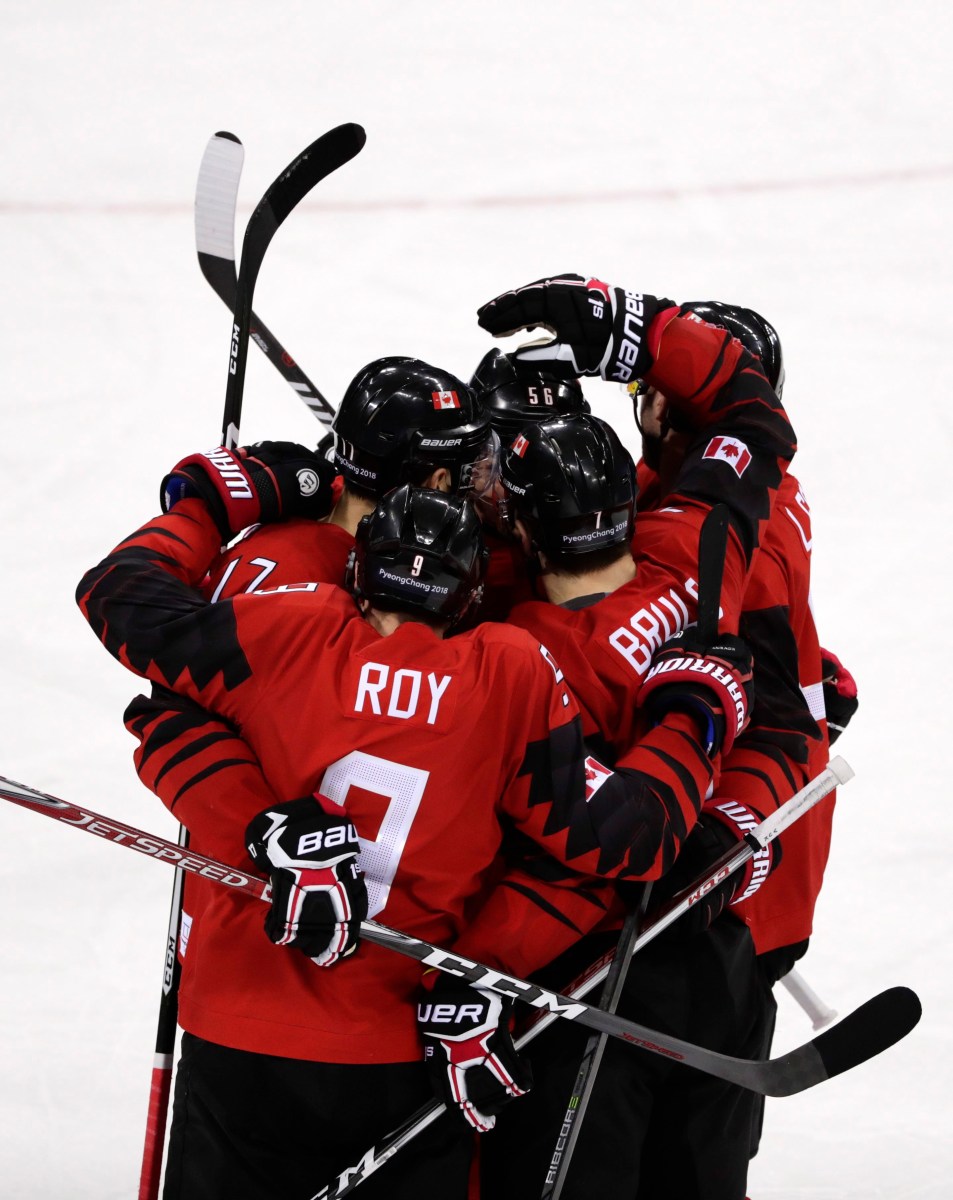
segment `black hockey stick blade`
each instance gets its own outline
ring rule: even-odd
[[[877,1055],[905,1037],[918,1023],[922,1014],[921,1002],[915,991],[903,986],[888,989],[867,1001],[837,1025],[820,1034],[813,1044],[825,1067],[829,1079]],[[848,1022],[852,1023],[853,1029],[849,1038],[832,1036]]]
[[[779,1097],[792,1095],[860,1065],[891,1047],[912,1031],[920,1020],[922,1009],[918,996],[909,988],[899,986],[885,990],[864,1003],[831,1028],[795,1050],[761,1064],[752,1063],[758,1070],[763,1086],[756,1089],[767,1095]]]
[[[329,131],[317,139],[293,160],[268,188],[250,217],[243,240],[234,311],[223,421],[223,443],[227,446],[236,445],[241,409],[254,288],[265,253],[274,234],[293,209],[316,184],[358,154],[366,141],[365,131],[357,124],[347,123]]]
[[[221,131],[211,137],[203,157],[197,182],[194,211],[196,253],[203,276],[231,313],[235,311],[238,284],[234,238],[235,216],[244,152],[241,142],[233,133]],[[329,427],[336,410],[256,313],[252,310],[249,327],[249,336],[318,420]]]

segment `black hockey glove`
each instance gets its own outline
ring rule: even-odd
[[[822,648],[821,653],[823,694],[830,745],[834,743],[847,726],[858,708],[858,696],[856,683],[851,673],[833,653]]]
[[[532,1085],[531,1067],[516,1053],[510,1029],[513,1001],[444,974],[430,973],[424,979],[424,996],[418,1007],[418,1027],[424,1043],[424,1058],[430,1072],[436,1094],[451,1110],[458,1109],[466,1121],[480,1133],[494,1128],[497,1113],[514,1098],[524,1095]]]
[[[653,885],[652,901],[662,906],[683,890],[691,886],[726,852],[737,849],[745,834],[760,824],[762,818],[747,806],[734,800],[715,798],[704,805],[696,825],[685,840],[671,869]],[[730,903],[738,903],[751,897],[781,860],[781,847],[776,839],[757,852],[746,864],[727,878],[724,882],[701,893],[688,910],[671,927],[672,937],[689,936],[705,931]]]
[[[347,817],[327,815],[313,796],[270,807],[251,820],[245,835],[248,853],[258,866],[271,874],[271,908],[265,920],[265,933],[274,944],[294,946],[322,967],[330,966],[357,949],[361,922],[367,917],[368,901],[363,875],[357,863],[359,845],[356,831]]]
[[[225,542],[251,525],[298,517],[322,518],[329,513],[332,505],[333,466],[315,452],[295,443],[266,441],[232,451],[222,447],[182,459],[162,481],[160,497],[163,512],[168,512],[182,499],[195,496],[205,501]]]
[[[735,635],[721,635],[711,644],[702,644],[694,628],[669,640],[657,651],[639,692],[637,702],[653,721],[660,721],[665,714],[674,710],[690,713],[700,720],[703,744],[709,757],[729,752],[736,736],[748,725],[753,698],[752,656],[747,644]]]
[[[497,336],[506,336],[521,329],[541,327],[553,333],[555,341],[520,348],[514,353],[517,360],[544,364],[565,377],[588,375],[625,383],[641,376],[652,362],[644,337],[655,314],[672,302],[610,285],[597,279],[567,274],[539,280],[495,297],[477,311],[480,326]]]

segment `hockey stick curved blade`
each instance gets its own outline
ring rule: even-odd
[[[323,134],[313,142],[288,165],[266,190],[249,220],[243,240],[239,279],[247,282],[253,279],[273,234],[297,205],[316,184],[357,155],[366,143],[366,132],[357,123],[345,123]]]
[[[864,1063],[895,1044],[908,1034],[918,1024],[922,1011],[918,996],[911,989],[901,986],[888,989],[871,998],[831,1028],[795,1050],[763,1063],[752,1063],[761,1084],[757,1089],[767,1095],[779,1097],[795,1094]]]
[[[922,1014],[922,1006],[919,998],[913,990],[903,986],[896,986],[881,993],[867,1001],[837,1025],[818,1035],[813,1044],[825,1067],[828,1079],[838,1075],[877,1055],[905,1037],[918,1023]],[[848,1037],[834,1035],[848,1022],[853,1026]]]
[[[364,128],[354,123],[345,123],[325,133],[299,154],[271,184],[250,217],[243,240],[233,317],[223,421],[223,444],[230,447],[237,445],[254,289],[265,253],[275,232],[295,207],[317,183],[358,154],[367,140]]]
[[[231,313],[235,308],[238,284],[234,238],[235,216],[244,151],[240,140],[233,133],[219,132],[210,139],[201,163],[197,182],[194,211],[196,251],[201,273]],[[329,428],[336,410],[253,309],[250,317],[249,336],[317,419]]]
[[[203,275],[230,310],[234,310],[237,291],[236,253],[234,243],[235,220],[239,187],[244,158],[244,149],[239,139],[233,134],[222,130],[209,139],[201,164],[197,181],[194,209],[195,241],[198,260]]]

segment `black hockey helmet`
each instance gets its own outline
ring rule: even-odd
[[[332,460],[349,488],[374,499],[403,483],[419,484],[438,467],[449,469],[453,492],[482,491],[496,481],[498,441],[491,428],[489,418],[470,388],[452,374],[415,358],[387,356],[367,364],[349,384],[332,424],[334,447]]]
[[[381,497],[374,511],[360,520],[347,570],[347,587],[357,599],[365,599],[381,610],[422,613],[454,625],[480,602],[488,554],[484,545],[481,523],[469,499],[405,484]]]
[[[605,422],[589,413],[526,426],[501,456],[501,481],[505,497],[500,506],[505,520],[511,524],[518,517],[526,523],[535,549],[565,555],[581,555],[631,541],[637,488],[634,461],[613,429]]]
[[[561,415],[574,415],[591,411],[578,381],[562,379],[544,366],[523,362],[497,349],[491,349],[479,363],[470,381],[470,386],[488,413],[490,421],[503,443],[511,441],[527,424],[551,420]]]
[[[692,312],[707,323],[724,328],[742,343],[748,351],[759,358],[769,382],[780,398],[784,382],[784,369],[782,349],[778,333],[768,321],[752,309],[716,301],[688,302],[680,306],[681,312]]]

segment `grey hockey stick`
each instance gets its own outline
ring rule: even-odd
[[[541,1200],[559,1200],[585,1117],[607,1042],[607,1034],[590,1034],[564,1114],[541,1194]],[[698,584],[697,633],[702,644],[712,644],[717,633],[728,530],[728,510],[724,504],[716,504],[708,513],[700,531],[698,557]],[[599,1004],[602,1009],[615,1013],[621,999],[637,941],[649,902],[652,886],[650,882],[644,886],[639,905],[626,916]]]

